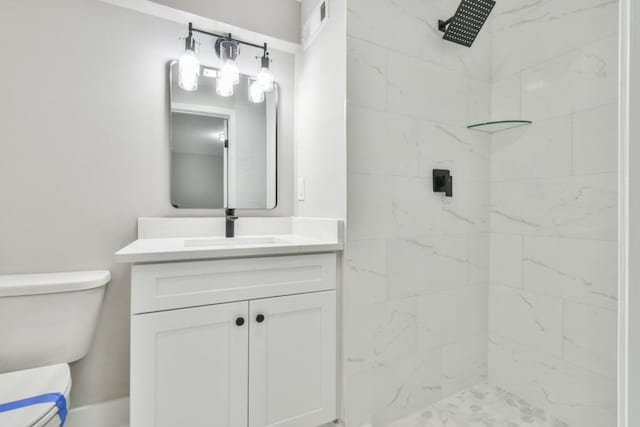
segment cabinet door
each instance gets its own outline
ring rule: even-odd
[[[131,427],[247,427],[248,339],[248,302],[242,302],[133,316],[131,335]]]
[[[313,427],[332,421],[336,418],[336,295],[335,291],[322,292],[250,301],[249,409],[249,427]]]

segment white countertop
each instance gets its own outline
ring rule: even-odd
[[[139,223],[139,239],[115,253],[115,261],[126,263],[147,263],[206,259],[229,258],[278,255],[292,255],[309,253],[334,252],[343,250],[342,229],[342,221],[336,220],[292,218],[280,219],[263,219],[249,218],[244,225],[241,218],[238,222],[238,230],[265,232],[264,234],[245,234],[241,232],[234,238],[225,238],[217,233],[212,233],[224,219],[216,218],[207,219],[147,218],[140,218]],[[198,230],[202,226],[202,234]]]

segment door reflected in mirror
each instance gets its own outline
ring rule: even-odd
[[[225,193],[224,189],[226,162],[226,152],[225,147],[228,123],[228,119],[211,115],[172,111],[172,137],[173,143],[171,155],[172,173],[171,185],[172,203],[174,207],[188,209],[225,209]]]
[[[185,209],[272,209],[276,207],[277,183],[277,128],[278,86],[266,93],[262,102],[252,102],[249,97],[250,77],[241,74],[240,83],[236,85],[232,96],[224,97],[216,93],[216,68],[202,67],[198,88],[194,91],[185,91],[178,86],[178,70],[177,61],[172,61],[169,66],[171,134],[171,203],[175,208]]]

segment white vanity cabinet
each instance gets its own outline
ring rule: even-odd
[[[131,426],[174,426],[216,426],[243,427],[247,425],[247,413],[249,329],[247,324],[237,327],[234,320],[247,317],[248,303],[243,302],[133,316],[131,328]]]
[[[251,321],[249,331],[249,427],[277,427],[318,426],[335,419],[336,355],[336,291],[321,292],[250,301],[249,308]]]
[[[210,427],[309,427],[318,426],[336,419],[336,253],[134,265],[132,269],[131,386],[131,427],[137,427]]]

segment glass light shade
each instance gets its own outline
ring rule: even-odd
[[[234,85],[239,83],[239,69],[235,61],[231,60],[226,60],[223,64],[220,71],[219,79],[225,80],[229,82]]]
[[[274,79],[272,74],[268,68],[263,67],[260,72],[256,78],[258,84],[262,89],[263,91],[268,92],[272,91],[274,87]]]
[[[179,87],[187,91],[195,91],[198,87],[198,77],[200,73],[200,63],[193,50],[186,50],[179,60]]]
[[[221,40],[219,48],[219,56],[222,64],[219,78],[232,82],[234,85],[239,83],[239,68],[237,64],[237,60],[239,53],[239,47],[238,43],[232,40]]]
[[[249,79],[248,96],[250,101],[254,103],[261,103],[265,100],[265,95],[264,91],[259,82],[255,79]]]
[[[221,96],[226,97],[231,97],[234,93],[234,84],[232,81],[219,77],[216,81],[216,93]]]

